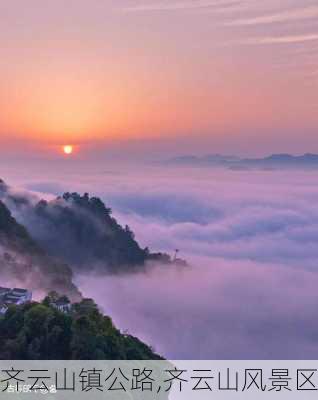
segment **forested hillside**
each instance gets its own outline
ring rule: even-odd
[[[85,299],[73,305],[70,313],[62,313],[50,305],[49,296],[41,303],[30,303],[20,306],[11,306],[4,317],[0,317],[0,359],[47,359],[103,360],[107,359],[148,360],[161,359],[153,350],[138,339],[130,335],[121,333],[114,325],[110,317],[102,315],[93,301],[89,299]]]
[[[151,253],[148,248],[142,248],[138,243],[132,230],[127,226],[121,226],[113,216],[111,208],[106,206],[102,200],[96,197],[91,197],[86,193],[82,195],[75,193],[66,193],[62,196],[50,201],[39,200],[24,193],[20,194],[11,191],[9,187],[2,181],[0,181],[0,198],[14,214],[19,221],[27,228],[33,238],[52,256],[60,258],[70,265],[73,269],[82,271],[94,269],[103,272],[120,273],[144,268],[148,262],[165,264],[169,264],[173,262],[168,254],[160,253]]]
[[[1,281],[0,286],[5,282],[12,283],[12,287],[20,282],[25,287],[29,289],[42,291],[45,293],[51,290],[57,290],[62,293],[67,295],[73,300],[77,300],[81,297],[79,292],[72,281],[72,270],[65,264],[48,255],[31,237],[26,229],[14,219],[6,206],[0,200],[0,277]]]

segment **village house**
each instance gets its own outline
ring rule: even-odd
[[[4,315],[8,309],[8,307],[5,303],[1,303],[0,301],[0,315]]]
[[[62,298],[59,299],[51,303],[52,306],[60,311],[64,313],[67,313],[71,311],[72,306],[70,302],[67,298],[62,297]]]
[[[0,299],[7,294],[11,292],[11,289],[10,288],[0,287]]]
[[[13,296],[18,298],[24,303],[32,300],[32,292],[26,289],[14,288],[11,292],[10,294]]]
[[[15,288],[13,289],[2,287],[0,287],[0,315],[4,315],[8,309],[9,305],[20,305],[28,302],[32,300],[32,292],[26,289]]]

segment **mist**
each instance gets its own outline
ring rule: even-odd
[[[123,329],[152,345],[157,352],[172,359],[316,359],[318,352],[318,322],[316,317],[318,302],[316,293],[318,281],[316,274],[310,272],[286,271],[284,266],[276,265],[256,265],[250,262],[225,262],[221,259],[198,260],[196,265],[189,269],[181,271],[174,268],[168,270],[164,267],[153,270],[146,274],[137,274],[124,277],[105,276],[103,280],[92,275],[78,276],[76,282],[85,296],[94,298],[106,314],[111,315],[115,323]]]
[[[172,253],[179,248],[181,257],[187,260],[190,266],[181,270],[165,266],[148,269],[147,273],[138,273],[121,276],[85,274],[77,274],[74,279],[84,296],[92,297],[121,329],[139,337],[154,347],[156,351],[168,358],[193,359],[205,358],[216,359],[234,358],[265,359],[316,359],[318,355],[317,289],[318,231],[318,191],[315,172],[308,171],[236,171],[149,166],[142,168],[137,165],[128,168],[117,164],[77,166],[69,169],[57,168],[43,173],[37,168],[26,177],[11,172],[1,177],[24,190],[50,197],[69,191],[88,192],[103,199],[120,223],[129,225],[136,234],[136,238],[142,247],[149,246],[151,250]]]

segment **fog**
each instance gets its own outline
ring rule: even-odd
[[[250,262],[225,262],[221,259],[212,259],[205,263],[201,259],[191,270],[182,272],[174,270],[158,269],[147,274],[139,274],[125,278],[107,277],[102,281],[98,278],[82,276],[77,281],[84,295],[93,296],[107,314],[112,315],[116,324],[152,344],[157,352],[174,359],[242,359],[313,358],[317,357],[318,324],[316,317],[318,302],[316,294],[318,280],[315,274],[306,272],[288,271],[278,265],[267,265],[257,266]]]
[[[21,189],[36,192],[49,197],[65,191],[89,192],[102,198],[113,210],[113,214],[121,223],[129,225],[136,232],[136,238],[142,246],[149,246],[151,250],[173,253],[174,249],[180,249],[180,256],[188,260],[190,267],[186,269],[159,267],[148,272],[121,276],[106,276],[82,275],[76,277],[76,282],[85,296],[93,297],[106,314],[110,315],[119,327],[143,339],[163,355],[170,358],[193,359],[203,358],[314,359],[318,358],[318,323],[317,319],[318,301],[317,289],[318,285],[317,263],[318,257],[318,191],[315,172],[306,171],[235,171],[165,167],[157,165],[127,167],[115,165],[89,166],[70,164],[51,169],[34,168],[26,175],[7,168],[1,177]]]

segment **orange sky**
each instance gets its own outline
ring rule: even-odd
[[[1,60],[0,65],[0,133],[2,139],[31,140],[54,144],[93,142],[97,140],[139,139],[189,137],[196,141],[201,138],[221,147],[243,140],[251,139],[255,149],[265,138],[274,146],[293,137],[303,140],[304,146],[318,146],[315,140],[317,122],[318,100],[317,90],[318,8],[313,1],[282,0],[279,5],[273,0],[258,2],[251,0],[236,1],[218,0],[167,1],[155,0],[142,1],[126,0],[101,2],[97,0],[71,0],[66,5],[64,1],[34,0],[24,2],[13,0],[0,3],[1,26],[0,31]]]

